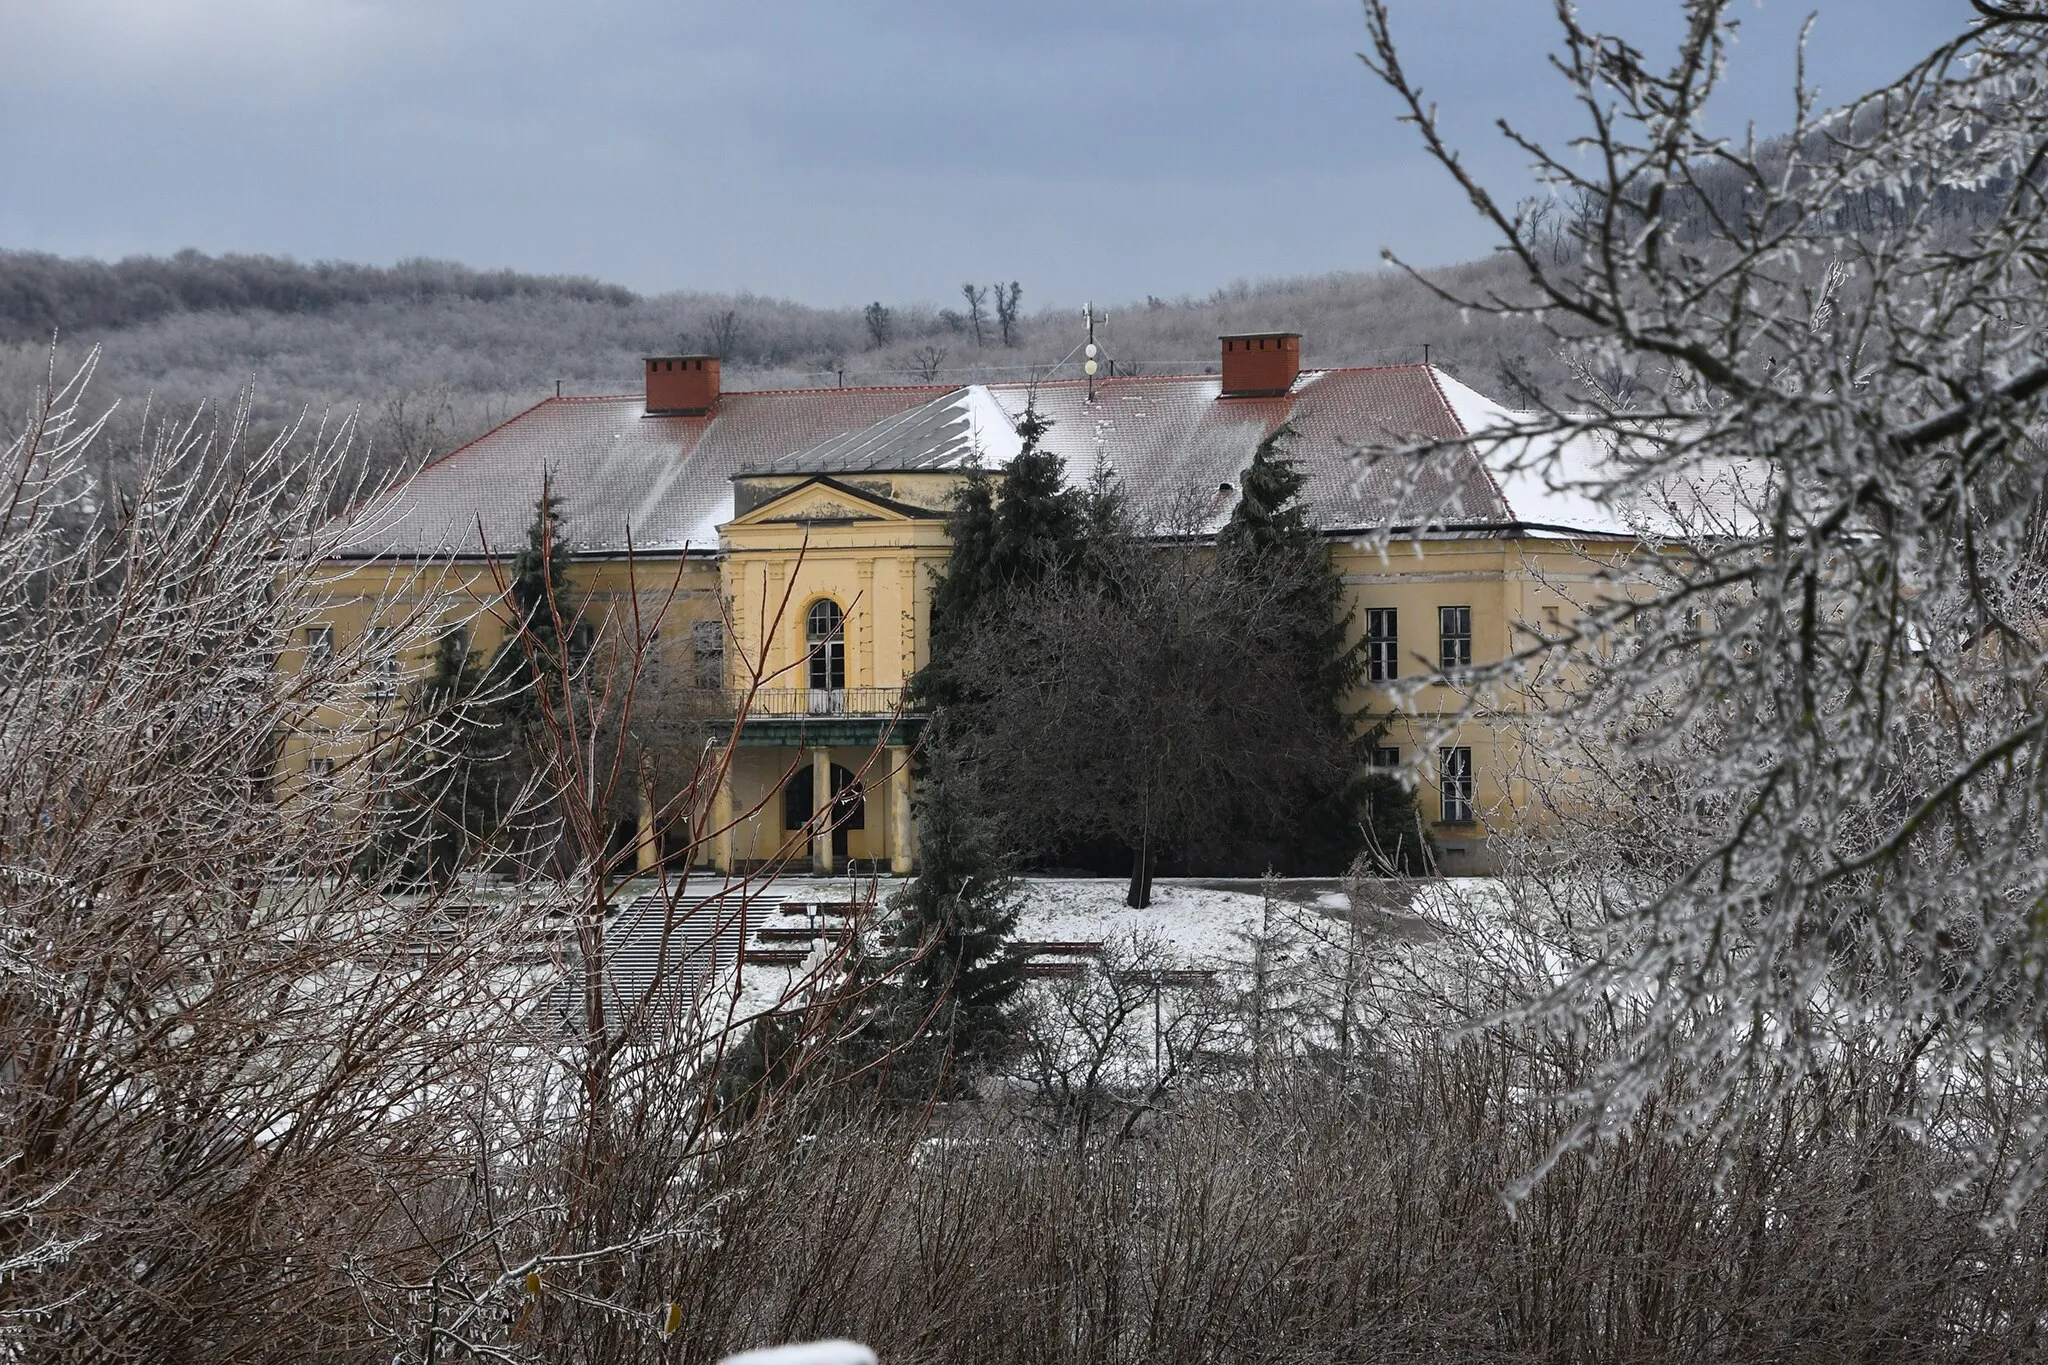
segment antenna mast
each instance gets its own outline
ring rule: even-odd
[[[1086,337],[1083,370],[1088,382],[1088,399],[1092,404],[1096,398],[1096,378],[1098,370],[1098,349],[1095,339],[1095,328],[1098,321],[1107,322],[1107,313],[1096,314],[1091,301],[1083,307],[1082,315],[1086,326]]]

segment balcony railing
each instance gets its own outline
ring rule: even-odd
[[[765,719],[808,717],[883,717],[897,715],[903,706],[904,689],[900,687],[862,687],[841,689],[763,689],[753,692],[750,703],[744,694],[735,695],[734,709],[745,703],[752,717]]]

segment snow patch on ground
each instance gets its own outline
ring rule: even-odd
[[[877,1365],[877,1356],[869,1348],[849,1340],[835,1339],[757,1349],[726,1357],[720,1365]]]
[[[1036,878],[1025,883],[1025,904],[1016,934],[1019,940],[1108,942],[1136,937],[1157,942],[1164,950],[1194,966],[1213,965],[1233,955],[1242,943],[1242,935],[1256,929],[1264,903],[1257,891],[1222,889],[1189,879],[1155,880],[1152,906],[1135,910],[1124,905],[1127,883],[1121,879],[1066,879]]]

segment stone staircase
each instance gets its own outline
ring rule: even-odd
[[[691,1015],[709,983],[727,978],[743,958],[760,962],[763,955],[756,947],[763,923],[781,910],[781,902],[721,894],[690,900],[673,899],[656,892],[637,896],[618,911],[606,928],[603,995],[606,1024],[661,1034]],[[569,1032],[581,1032],[581,964],[571,961],[554,993],[556,1012]]]

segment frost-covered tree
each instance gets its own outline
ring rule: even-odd
[[[612,674],[538,728],[534,778],[511,799],[557,811],[582,853],[570,876],[480,888],[471,842],[429,822],[391,828],[390,798],[462,765],[451,709],[471,691],[452,647],[398,715],[379,705],[390,659],[423,655],[442,629],[432,570],[394,573],[362,631],[334,619],[335,562],[360,532],[329,517],[350,431],[305,432],[250,449],[243,405],[225,421],[152,421],[131,496],[109,498],[96,472],[80,377],[48,383],[0,442],[0,1151],[0,1353],[11,1359],[159,1362],[168,1354],[221,1360],[627,1358],[673,1316],[677,1257],[724,1195],[675,1178],[735,1136],[709,1129],[720,1045],[744,1023],[733,1006],[620,988],[601,824],[634,767],[608,739],[646,672],[659,611],[621,642]],[[687,840],[709,839],[721,758],[701,749],[679,795],[654,821]],[[767,1007],[816,1005],[845,975],[823,967]],[[669,882],[663,909],[680,920],[698,908]],[[390,878],[391,867],[432,867],[432,877]],[[798,1041],[819,1016],[794,1007]]]
[[[1476,679],[1475,707],[1511,688],[1533,688],[1550,703],[1534,738],[1559,769],[1545,790],[1584,875],[1571,939],[1584,964],[1539,1004],[1564,1013],[1629,1004],[1636,1037],[1585,1080],[1589,1133],[1626,1120],[1674,1067],[1697,1087],[1692,1123],[1734,1126],[1811,1073],[1841,1064],[1852,1037],[1911,1060],[1890,1121],[1973,1149],[2020,1200],[2048,1173],[2042,1090],[2048,775],[2048,562],[2042,557],[2048,466],[2037,443],[2048,399],[2048,217],[2042,169],[2048,143],[2048,6],[1974,0],[1975,23],[1884,87],[1828,111],[1802,86],[1791,135],[1769,145],[1719,135],[1708,119],[1729,56],[1736,6],[1717,0],[1684,3],[1682,38],[1663,62],[1560,5],[1557,68],[1583,115],[1582,132],[1562,149],[1507,130],[1568,213],[1557,227],[1495,195],[1453,151],[1401,59],[1389,5],[1370,0],[1370,65],[1403,102],[1426,147],[1496,230],[1520,277],[1508,286],[1449,302],[1545,326],[1578,381],[1575,392],[1479,439],[1508,476],[1540,479],[1636,525],[1645,545],[1567,622]],[[1580,837],[1590,817],[1616,826]]]

